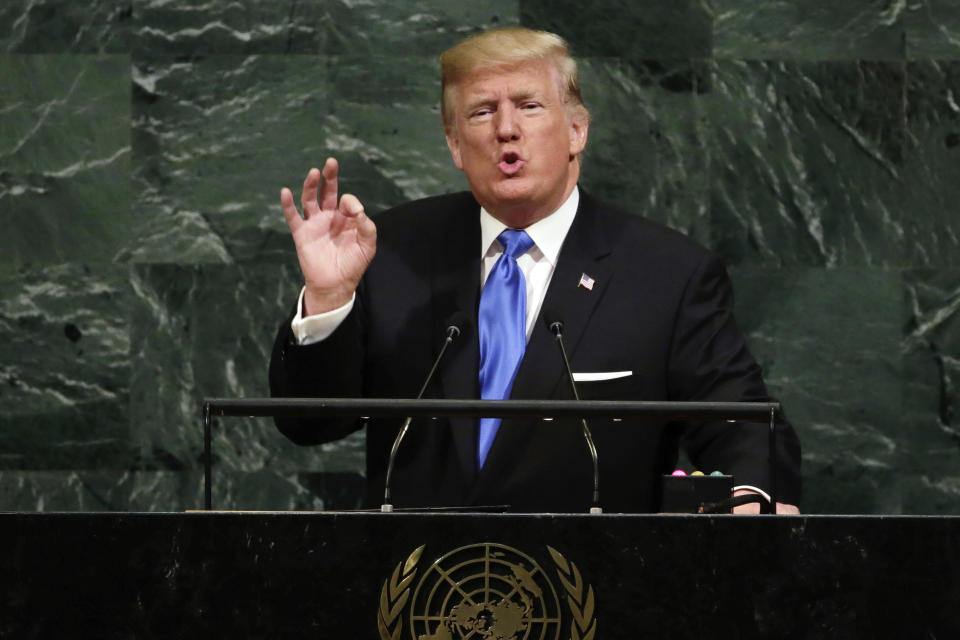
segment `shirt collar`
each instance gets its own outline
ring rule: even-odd
[[[579,203],[579,192],[576,185],[567,200],[554,212],[524,229],[545,258],[555,267],[562,245],[575,217]],[[481,258],[485,257],[494,249],[497,253],[502,249],[498,246],[494,247],[498,235],[508,227],[481,207],[480,214],[481,236]]]

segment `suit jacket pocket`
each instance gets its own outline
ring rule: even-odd
[[[581,399],[600,400],[630,400],[635,398],[637,394],[635,374],[608,380],[588,381],[577,382],[577,389]]]

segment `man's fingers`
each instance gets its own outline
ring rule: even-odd
[[[324,211],[325,216],[317,216],[310,227],[317,232],[328,233],[335,237],[346,230],[356,228],[361,239],[368,242],[375,242],[376,228],[373,222],[365,214],[363,205],[357,197],[351,194],[345,194],[338,200],[338,177],[339,167],[336,159],[331,157],[326,160],[322,171],[312,167],[304,181],[301,195],[302,219],[294,203],[291,191],[285,187],[281,191],[281,204],[286,220],[292,231],[296,231],[314,214]]]
[[[357,224],[358,238],[361,243],[375,245],[377,232],[375,223],[373,222],[371,218],[364,213],[358,216]]]
[[[333,235],[337,235],[354,226],[357,216],[363,212],[363,206],[356,197],[350,194],[344,194],[339,203],[335,215],[332,216],[330,230]]]
[[[352,194],[344,194],[340,201],[340,211],[345,215],[349,217],[355,217],[364,211],[364,207],[357,197]]]
[[[302,220],[299,213],[295,207],[292,193],[288,188],[284,187],[281,191],[281,207],[288,225],[293,233],[302,223]]]
[[[320,181],[320,171],[315,168],[311,168],[304,180],[301,197],[301,202],[304,218],[309,218],[312,209],[317,208],[318,188]]]
[[[320,206],[322,210],[331,211],[337,208],[338,194],[338,174],[339,170],[338,163],[335,158],[331,157],[325,161],[322,173],[323,177],[323,183],[320,189]]]

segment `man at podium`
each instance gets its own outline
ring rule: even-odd
[[[570,384],[548,320],[560,323],[580,398],[632,400],[768,401],[760,370],[735,323],[731,282],[717,257],[679,233],[637,216],[618,212],[577,186],[590,120],[581,98],[576,66],[563,39],[553,34],[513,28],[487,32],[461,42],[441,56],[443,125],[454,164],[465,173],[471,191],[412,201],[370,219],[357,196],[338,194],[339,164],[332,158],[306,174],[298,212],[290,189],[281,190],[281,205],[294,239],[305,284],[291,316],[281,324],[271,358],[270,381],[273,396],[414,398],[438,354],[446,330],[453,322],[460,332],[443,357],[424,397],[504,399],[572,399]],[[414,420],[395,462],[392,489],[397,508],[504,505],[521,512],[586,512],[592,504],[593,468],[579,421],[452,419]],[[646,512],[658,510],[662,474],[672,471],[681,445],[699,469],[734,475],[739,492],[761,492],[770,487],[767,426],[719,422],[679,423],[593,420],[590,425],[599,455],[601,505],[606,512]],[[367,502],[380,505],[389,454],[401,421],[373,419],[367,425]],[[792,427],[778,425],[777,486],[781,512],[795,512],[800,495],[799,444]],[[279,430],[304,446],[335,440],[363,426],[359,420],[276,420]]]

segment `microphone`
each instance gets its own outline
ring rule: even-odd
[[[564,325],[558,314],[553,309],[544,309],[543,316],[546,326],[555,336],[559,347],[573,394],[575,400],[580,400],[565,348],[562,336]],[[590,509],[591,514],[603,513],[599,503],[599,470],[597,450],[593,441],[592,434],[585,418],[581,418],[584,437],[592,459],[594,475],[593,498],[593,505]]]
[[[463,311],[456,311],[446,319],[445,338],[440,350],[416,398],[421,399],[434,375],[449,345],[457,338],[464,334],[472,324],[470,319]],[[385,481],[384,502],[381,506],[381,512],[388,513],[394,510],[391,501],[391,481],[395,460],[401,443],[407,432],[412,421],[412,416],[408,416],[405,420],[393,443],[389,458]]]

